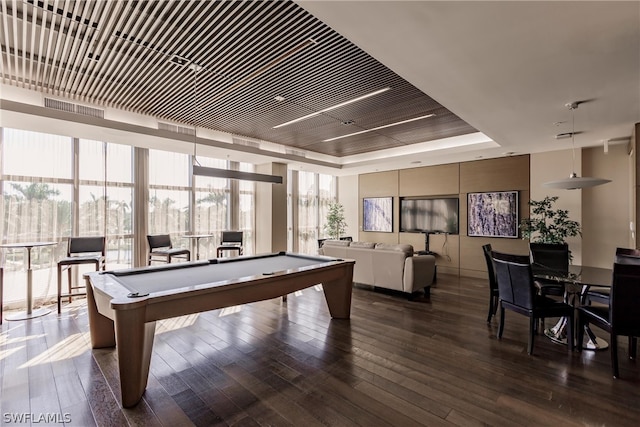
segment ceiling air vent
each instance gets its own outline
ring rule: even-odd
[[[158,129],[176,133],[181,134],[191,135],[195,135],[195,130],[191,127],[182,126],[174,124],[162,122],[158,122]]]
[[[300,157],[306,157],[306,152],[299,150],[287,148],[286,147],[285,152],[286,154],[293,155]]]
[[[243,138],[233,137],[232,142],[233,140],[233,143],[238,145],[242,145],[254,148],[260,148],[260,143],[255,141],[253,141]]]
[[[44,104],[46,108],[48,108],[77,114],[87,116],[100,118],[104,118],[104,110],[68,102],[54,99],[50,98],[44,98]]]

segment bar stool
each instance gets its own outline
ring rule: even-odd
[[[77,296],[86,295],[86,292],[74,292],[75,289],[85,288],[84,285],[73,286],[72,279],[72,265],[94,264],[96,271],[105,269],[106,262],[105,249],[105,237],[70,237],[68,242],[67,257],[58,261],[57,268],[58,280],[57,299],[58,313],[61,314],[61,302],[62,298],[69,298],[70,303],[73,296]],[[68,272],[68,294],[62,294],[62,272],[66,268]]]
[[[159,261],[169,263],[171,262],[173,258],[181,258],[190,261],[190,250],[185,248],[173,248],[170,236],[169,234],[164,234],[162,235],[147,235],[147,238],[149,246],[149,252],[148,263],[150,266],[152,261]],[[159,259],[154,259],[154,257],[159,257]]]
[[[216,255],[219,259],[222,256],[224,251],[237,251],[238,255],[239,256],[243,254],[243,231],[223,231],[220,246],[217,247],[216,251]]]

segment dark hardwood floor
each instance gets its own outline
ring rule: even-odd
[[[542,335],[537,336],[533,357],[526,354],[528,320],[508,311],[503,340],[496,340],[497,320],[487,325],[488,281],[440,275],[429,302],[409,302],[403,296],[354,287],[351,320],[331,320],[321,290],[311,288],[290,297],[286,303],[277,299],[158,322],[148,386],[142,401],[133,410],[119,407],[119,383],[115,350],[90,350],[86,304],[82,299],[66,306],[61,317],[53,314],[28,321],[2,323],[0,339],[0,412],[2,425],[59,425],[66,417],[68,425],[87,426],[153,426],[220,425],[327,426],[502,425],[580,425],[637,426],[640,419],[640,365],[627,359],[626,339],[620,350],[621,380],[611,378],[609,351],[569,353],[564,346],[552,343]],[[36,421],[18,424],[13,417],[28,413]],[[60,418],[42,423],[42,414]]]

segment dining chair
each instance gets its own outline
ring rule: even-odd
[[[150,266],[152,261],[171,263],[174,258],[183,259],[190,262],[191,253],[189,249],[183,248],[174,248],[169,234],[162,234],[160,235],[147,235],[149,247],[148,263]]]
[[[593,302],[608,305],[610,297],[610,289],[608,288],[589,287],[583,294],[582,301],[585,306]],[[640,264],[640,250],[636,249],[624,248],[617,247],[614,262],[614,263],[623,264]]]
[[[569,269],[570,256],[567,244],[533,243],[529,244],[533,273],[556,272],[566,274]],[[536,279],[536,285],[541,295],[564,296],[565,290],[565,286],[554,281],[541,279]]]
[[[70,303],[74,296],[79,296],[86,295],[86,292],[77,292],[76,289],[85,289],[84,280],[76,286],[73,285],[72,276],[72,265],[94,264],[96,271],[105,269],[106,260],[105,237],[99,236],[97,237],[70,237],[68,241],[66,257],[59,260],[57,264],[57,304],[58,314],[61,314],[61,302],[63,298],[67,298]],[[62,272],[66,269],[68,273],[68,293],[62,294]]]
[[[530,318],[529,329],[528,354],[532,355],[533,351],[537,319],[548,317],[569,317],[569,326],[567,334],[567,339],[569,351],[573,351],[573,337],[574,309],[571,305],[538,294],[533,278],[530,256],[508,254],[492,251],[492,258],[494,265],[499,292],[500,318],[498,333],[498,338],[502,338],[505,318],[505,308]]]
[[[637,339],[640,335],[640,264],[632,264],[614,263],[613,272],[613,278],[608,306],[594,305],[584,305],[578,308],[578,350],[582,348],[585,326],[592,324],[610,333],[611,362],[613,377],[619,378],[617,338],[620,335],[629,337],[629,359],[635,359]]]
[[[497,282],[495,276],[495,271],[493,261],[491,256],[492,248],[490,244],[486,244],[482,246],[483,252],[487,266],[488,277],[489,281],[489,309],[487,319],[487,323],[491,322],[492,317],[496,315],[497,310],[498,306],[498,301],[499,295]]]

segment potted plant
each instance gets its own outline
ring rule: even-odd
[[[579,222],[569,219],[568,210],[558,209],[553,209],[553,204],[558,200],[557,196],[551,197],[547,196],[542,201],[528,201],[531,208],[531,214],[529,218],[522,219],[519,226],[523,239],[528,239],[534,243],[542,243],[561,244],[566,243],[566,238],[581,235],[581,230]]]
[[[327,235],[332,239],[339,239],[342,234],[344,233],[347,226],[344,215],[344,209],[341,203],[334,202],[329,203],[329,207],[326,218],[326,222],[324,226],[324,230]]]

